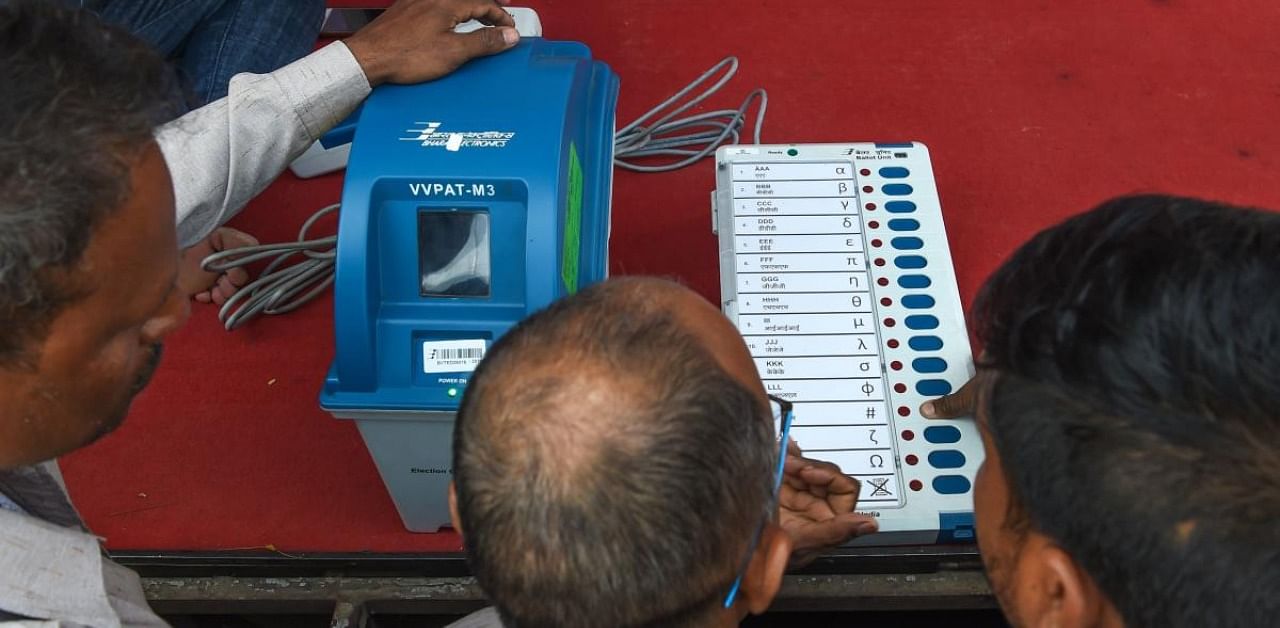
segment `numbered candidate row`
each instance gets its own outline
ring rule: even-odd
[[[856,198],[856,186],[850,179],[840,181],[763,181],[733,182],[732,193],[734,199],[771,198]]]
[[[869,293],[862,291],[845,293],[788,293],[766,294],[740,294],[738,309],[740,314],[852,313],[872,313],[871,297]]]
[[[737,273],[821,272],[828,271],[867,271],[865,254],[858,252],[845,253],[778,253],[760,254],[740,253],[734,256]]]
[[[824,235],[757,235],[735,236],[735,253],[746,253],[750,254],[761,253],[837,253],[860,252],[865,250],[862,236],[858,234],[828,234]]]
[[[889,473],[895,473],[894,451],[887,447],[870,450],[858,450],[816,449],[806,448],[801,444],[802,449],[807,452],[819,452],[815,456],[837,464],[845,474],[856,476]],[[887,438],[883,433],[881,436]]]
[[[770,357],[841,356],[859,356],[876,355],[880,353],[877,337],[874,333],[861,333],[863,334],[783,336],[772,337],[764,336],[745,336],[744,339],[753,357]]]
[[[842,378],[795,380],[764,380],[765,388],[771,394],[793,402],[867,402],[876,401],[885,402],[885,389],[883,379],[877,375],[869,378]]]
[[[852,162],[836,162],[809,162],[805,163],[785,162],[760,162],[735,164],[732,168],[732,177],[734,181],[752,181],[773,180],[782,181],[793,180],[797,181],[810,180],[852,180],[854,175]]]
[[[734,218],[735,231],[737,235],[769,234],[786,235],[833,235],[858,234],[863,232],[863,226],[857,216],[740,216]]]
[[[824,356],[820,357],[773,357],[755,358],[756,367],[761,377],[767,380],[802,379],[820,379],[877,377],[882,374],[882,366],[880,356]]]
[[[734,199],[733,204],[733,213],[735,217],[750,216],[814,216],[831,215],[856,216],[859,212],[858,200],[851,198],[752,198],[750,199]]]
[[[865,291],[871,280],[865,271],[843,272],[815,272],[773,273],[738,273],[736,278],[738,293],[742,295],[754,293],[830,293],[841,294]]]

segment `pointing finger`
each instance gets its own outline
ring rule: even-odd
[[[976,412],[978,384],[976,375],[954,393],[925,402],[920,409],[921,414],[929,419],[950,419],[972,415]]]

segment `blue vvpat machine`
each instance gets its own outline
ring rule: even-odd
[[[527,315],[607,275],[617,76],[582,44],[527,38],[512,51],[473,62],[444,79],[414,86],[383,86],[373,91],[359,115],[346,176],[339,227],[335,292],[336,355],[319,398],[322,407],[340,419],[354,419],[408,530],[430,533],[448,524],[447,487],[452,475],[451,447],[454,418],[472,371],[492,343]]]

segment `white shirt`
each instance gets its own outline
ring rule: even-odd
[[[346,116],[370,93],[370,86],[356,59],[340,41],[283,68],[266,75],[240,74],[231,80],[227,97],[196,110],[158,129],[156,136],[174,182],[180,243],[188,247],[228,220],[276,178],[304,149]],[[0,628],[157,627],[166,624],[148,608],[138,575],[103,555],[98,538],[73,525],[79,518],[66,499],[55,469],[47,466],[1,471],[24,487],[25,495],[11,494],[0,500]],[[34,619],[5,621],[5,614]]]
[[[372,90],[361,68],[344,43],[336,42],[282,69],[265,75],[241,74],[231,79],[227,97],[194,111],[158,129],[156,137],[173,179],[180,245],[186,248],[229,220],[262,191],[312,143],[352,112]]]

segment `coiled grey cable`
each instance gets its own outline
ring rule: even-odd
[[[318,211],[306,220],[299,231],[298,239],[293,242],[247,247],[218,252],[205,258],[201,264],[206,271],[219,273],[274,257],[258,278],[243,287],[225,302],[219,311],[219,319],[228,331],[237,329],[259,314],[283,314],[294,310],[317,297],[334,282],[334,268],[336,261],[337,235],[311,239],[308,233],[319,219],[339,208],[340,204],[332,204]],[[286,267],[285,262],[300,253],[305,259]]]
[[[691,165],[713,154],[721,145],[739,143],[751,105],[759,100],[752,141],[759,145],[769,97],[763,88],[751,91],[738,108],[718,110],[679,117],[722,89],[739,69],[739,59],[731,56],[725,58],[677,93],[615,133],[614,163],[618,167],[637,172],[653,173],[674,171]],[[294,310],[317,297],[335,281],[337,235],[309,240],[309,231],[320,218],[338,209],[340,204],[332,204],[316,212],[303,225],[295,242],[241,248],[215,253],[201,262],[206,271],[219,273],[274,257],[259,277],[242,288],[221,306],[218,317],[228,331],[239,328],[260,314],[283,314]],[[724,73],[715,83],[683,104],[675,105],[720,73]],[[670,163],[638,163],[655,157],[674,157]],[[294,264],[285,266],[286,261],[300,254],[305,258]]]
[[[638,172],[669,172],[689,166],[712,154],[724,143],[738,144],[751,104],[759,100],[753,135],[754,144],[760,144],[762,129],[768,105],[768,95],[765,89],[752,90],[736,110],[727,109],[696,114],[683,118],[679,116],[721,90],[736,73],[739,65],[738,58],[731,56],[721,61],[676,94],[615,133],[615,166]],[[684,104],[663,113],[722,71],[722,76],[711,86]],[[635,161],[656,156],[671,156],[679,158],[670,163],[651,165]]]

